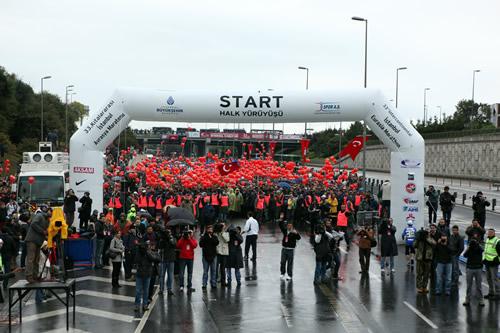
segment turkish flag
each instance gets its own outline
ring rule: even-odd
[[[222,177],[237,170],[241,167],[240,166],[236,161],[234,162],[226,163],[218,165],[217,167]]]
[[[357,136],[351,141],[349,143],[342,151],[339,155],[339,157],[350,155],[351,159],[354,161],[356,157],[360,151],[363,147],[363,136],[361,135]],[[370,135],[366,135],[366,142],[371,137]]]
[[[308,147],[309,146],[310,140],[304,140],[306,139],[302,140],[301,141],[301,148],[303,160],[303,165],[305,165],[306,156]]]
[[[247,145],[249,152],[249,158],[251,158],[251,154],[253,149],[253,144],[249,144]]]
[[[271,159],[274,159],[274,153],[277,142],[269,142],[269,144],[271,155]]]

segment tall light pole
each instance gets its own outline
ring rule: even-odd
[[[406,67],[399,67],[401,68],[397,68],[396,83],[396,96],[395,100],[396,108],[398,107],[398,75],[400,70],[405,70],[408,68]]]
[[[301,70],[306,70],[306,90],[308,90],[308,78],[309,68],[300,66],[297,68]],[[305,124],[305,138],[307,138],[307,121]]]
[[[473,77],[472,94],[472,109],[471,118],[470,125],[471,123],[470,130],[472,130],[473,124],[473,118],[475,113],[474,108],[474,102],[475,84],[475,73],[477,73],[481,71],[479,70],[473,70]]]
[[[442,107],[440,106],[438,106],[436,107],[440,109],[439,124],[442,124]]]
[[[65,148],[69,150],[68,143],[68,133],[69,135],[68,128],[68,92],[72,91],[72,89],[70,89],[74,87],[74,85],[70,85],[66,86],[66,92],[65,96],[66,108],[65,119],[66,141]]]
[[[41,78],[41,141],[44,141],[43,136],[43,96],[44,92],[43,87],[43,80],[52,78],[50,77],[52,76],[46,76]]]
[[[427,107],[426,102],[426,92],[431,89],[429,88],[424,88],[424,114],[423,125],[425,128],[427,114],[426,111]]]
[[[364,88],[367,88],[367,44],[368,24],[368,20],[363,18],[354,16],[352,20],[365,22],[365,55],[364,76]],[[363,167],[363,189],[367,190],[366,189],[366,123],[367,122],[363,121],[363,159],[362,163]]]

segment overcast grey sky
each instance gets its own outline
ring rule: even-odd
[[[43,82],[45,89],[64,98],[65,86],[73,84],[76,94],[73,98],[96,111],[116,87],[133,87],[179,89],[305,89],[306,72],[296,69],[301,66],[310,67],[309,89],[359,88],[363,86],[365,22],[351,21],[352,15],[368,18],[368,86],[381,89],[390,100],[395,98],[396,67],[409,67],[400,73],[399,108],[415,120],[423,117],[423,91],[426,86],[432,89],[426,94],[430,116],[439,114],[438,104],[446,114],[450,114],[459,100],[472,98],[472,70],[481,69],[476,75],[475,101],[485,103],[500,102],[500,92],[494,80],[500,73],[500,26],[499,22],[500,0],[474,1],[451,0],[435,1],[404,1],[260,0],[247,1],[97,0],[76,1],[46,0],[9,1],[0,0],[0,64],[40,92],[40,77],[51,75],[52,79]],[[303,132],[303,125],[286,126],[288,132]],[[159,124],[133,122],[133,127],[146,128]],[[319,130],[335,124],[308,126]],[[186,123],[170,124],[163,126],[186,127]]]

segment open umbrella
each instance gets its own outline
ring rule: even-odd
[[[172,219],[174,220],[170,220],[167,224],[167,226],[179,226],[194,225],[194,222],[189,220],[183,219]]]
[[[193,222],[196,221],[195,216],[188,210],[184,208],[180,207],[173,207],[175,208],[170,208],[168,211],[168,217],[173,220],[177,219],[181,219],[188,220]]]
[[[279,186],[287,188],[291,188],[291,185],[285,182],[281,182],[276,185]]]

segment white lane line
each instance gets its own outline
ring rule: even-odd
[[[369,270],[369,275],[373,278],[379,282],[383,282],[382,281],[379,276],[376,276],[378,275],[374,273],[370,271]]]
[[[108,293],[94,291],[88,290],[78,290],[75,295],[80,295],[98,297],[113,300],[117,300],[121,301],[134,303],[135,301],[135,297]],[[25,303],[26,306],[34,304],[36,304],[36,300],[31,300]],[[57,300],[56,296],[51,298],[47,299],[43,303],[52,301]],[[57,295],[63,299],[67,296],[66,295],[65,293],[58,293]]]
[[[90,333],[90,332],[74,328],[70,327],[68,331],[64,328],[56,329],[48,331],[44,331],[44,333]]]
[[[76,312],[80,314],[84,314],[93,316],[102,317],[102,318],[116,320],[131,323],[135,317],[131,316],[125,315],[114,312],[110,312],[106,311],[93,309],[84,307],[76,306]],[[60,309],[62,310],[57,310],[23,317],[23,322],[33,321],[51,317],[61,315],[66,313],[66,309]],[[73,307],[70,307],[69,312],[73,311]]]
[[[110,278],[91,276],[85,276],[77,278],[76,277],[76,281],[79,282],[87,280],[110,283],[111,281],[111,279]],[[123,285],[134,286],[135,286],[135,282],[131,282],[123,280],[120,280],[119,283]]]
[[[403,301],[403,303],[407,306],[416,314],[430,326],[434,329],[438,329],[438,326],[436,325],[428,318],[422,313],[406,301]]]
[[[159,289],[157,289],[153,297],[151,304],[149,304],[149,310],[147,311],[145,311],[145,313],[142,318],[134,333],[138,333],[142,332],[143,329],[157,301],[158,297],[158,293]]]
[[[281,302],[281,307],[284,317],[286,323],[288,328],[294,327],[290,319],[291,317],[290,313],[287,307],[282,303]]]

